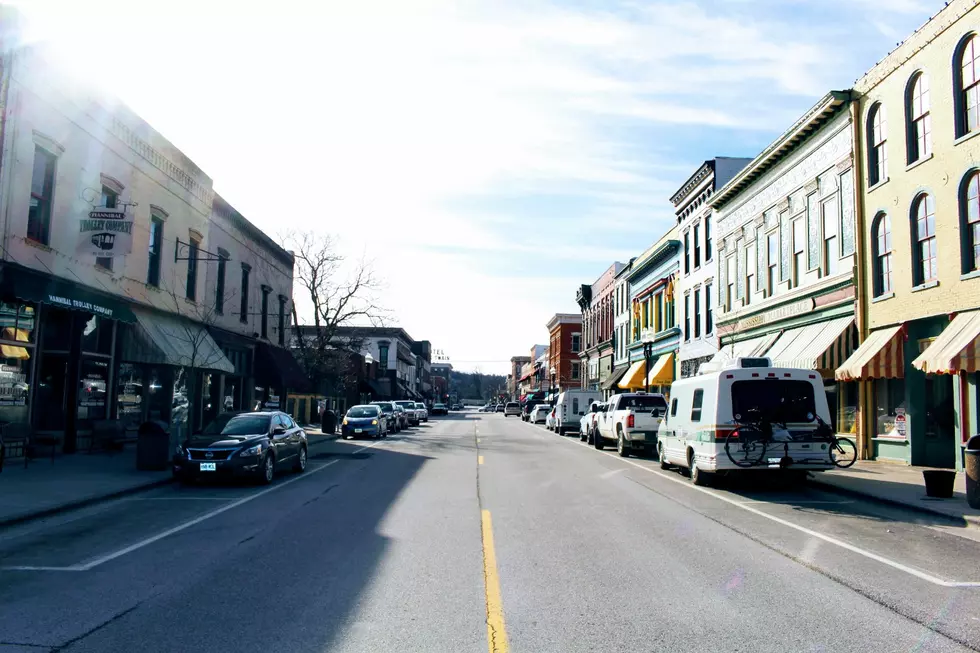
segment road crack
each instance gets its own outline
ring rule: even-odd
[[[59,653],[67,649],[75,644],[117,621],[139,608],[145,601],[145,599],[138,602],[134,605],[117,613],[105,621],[99,624],[88,631],[77,636],[60,645],[50,648],[51,653]]]

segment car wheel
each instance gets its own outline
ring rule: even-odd
[[[661,469],[666,470],[670,469],[670,464],[666,461],[664,448],[662,443],[658,445],[658,457]]]
[[[586,443],[590,445],[594,444],[594,435],[595,431],[594,428],[588,428],[586,436]]]
[[[604,450],[604,442],[602,437],[597,430],[594,433],[594,448],[600,451]]]
[[[617,442],[617,452],[620,457],[626,458],[630,456],[630,452],[625,440],[623,433],[620,431],[618,435]]]
[[[308,459],[307,448],[302,446],[297,457],[297,460],[294,466],[294,471],[298,473],[302,473],[306,470],[307,466]]]
[[[587,438],[587,431],[581,429],[581,427],[580,426],[579,434],[579,438],[580,442],[585,442]]]
[[[270,484],[274,478],[275,472],[275,459],[271,454],[267,454],[263,460],[259,474],[259,482],[264,485]]]
[[[692,483],[697,486],[705,487],[710,485],[710,474],[702,471],[698,468],[696,460],[693,454],[690,456],[689,467],[689,473]]]

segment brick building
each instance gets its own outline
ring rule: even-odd
[[[583,346],[579,354],[582,365],[582,388],[598,390],[601,384],[608,379],[612,372],[613,366],[614,296],[617,274],[626,266],[622,263],[614,262],[592,285],[582,284],[576,294],[576,301],[582,310]]]
[[[549,364],[546,373],[546,383],[551,384],[553,375],[553,388],[555,392],[571,388],[580,388],[582,384],[582,365],[579,355],[582,349],[582,314],[567,314],[557,313],[546,324],[549,334]]]

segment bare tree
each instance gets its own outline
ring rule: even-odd
[[[350,354],[359,352],[362,344],[360,339],[343,334],[343,327],[363,325],[381,326],[387,311],[378,305],[376,297],[380,284],[370,263],[365,260],[351,261],[339,252],[335,239],[330,236],[308,231],[289,235],[281,239],[284,248],[292,252],[295,258],[294,275],[294,294],[299,294],[304,302],[308,301],[312,319],[303,324],[297,310],[297,300],[293,302],[292,315],[295,334],[294,345],[298,359],[311,382],[318,386],[335,386],[331,390],[339,390],[355,377]]]

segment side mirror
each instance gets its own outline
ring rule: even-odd
[[[275,426],[272,431],[273,435],[280,435],[285,434],[286,430],[285,427],[281,426]]]

